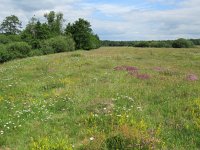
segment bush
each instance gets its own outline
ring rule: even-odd
[[[67,36],[68,37],[62,36],[57,36],[57,37],[46,40],[45,40],[41,46],[43,48],[41,48],[44,53],[44,54],[55,53],[63,52],[72,51],[75,49],[75,45],[74,41],[71,37]]]
[[[15,58],[20,58],[27,57],[29,53],[31,50],[31,46],[29,45],[25,42],[14,42],[12,43],[11,43],[7,45],[6,44],[6,49],[12,56],[13,60]]]
[[[147,41],[142,41],[140,42],[136,42],[134,46],[137,47],[149,47],[149,42]]]
[[[47,44],[43,44],[41,49],[40,49],[44,55],[51,54],[55,53],[55,52],[52,46],[50,46]]]
[[[0,44],[7,44],[13,42],[20,42],[21,40],[20,36],[18,35],[10,35],[0,34]]]
[[[0,44],[6,44],[11,42],[11,41],[8,36],[4,35],[5,34],[0,34]]]
[[[90,34],[92,35],[89,35],[88,39],[84,46],[83,47],[84,50],[96,49],[100,47],[101,44],[98,36],[96,35]]]
[[[7,61],[11,59],[11,57],[8,52],[5,48],[4,46],[0,46],[0,63],[2,63]]]
[[[173,42],[172,45],[173,48],[189,48],[194,47],[194,46],[193,42],[190,41],[182,38],[180,39],[178,39]]]
[[[36,56],[40,56],[44,54],[42,50],[40,49],[33,49],[35,50],[31,50],[28,55],[29,57]]]

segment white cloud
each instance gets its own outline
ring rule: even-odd
[[[140,40],[163,39],[172,39],[181,37],[188,38],[200,38],[200,22],[199,18],[200,10],[200,0],[171,0],[167,1],[163,0],[145,0],[143,4],[137,4],[127,5],[124,1],[124,5],[118,4],[117,3],[113,4],[110,2],[105,3],[101,2],[97,4],[93,2],[89,2],[85,0],[60,0],[59,2],[54,0],[45,0],[41,1],[37,0],[33,1],[21,0],[16,1],[14,0],[0,0],[1,5],[0,6],[0,21],[7,16],[13,14],[17,15],[23,22],[27,23],[30,18],[35,14],[37,17],[42,18],[43,14],[52,10],[59,12],[63,12],[65,16],[67,21],[73,21],[79,18],[85,18],[90,21],[95,32],[99,34],[102,39],[121,40]],[[164,5],[172,5],[176,3],[173,8],[158,9],[151,6],[158,3]]]

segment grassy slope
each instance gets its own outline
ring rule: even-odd
[[[186,75],[193,73],[200,77],[200,48],[188,49],[152,49],[126,48],[101,48],[97,50],[89,51],[81,51],[69,53],[64,53],[39,57],[36,57],[13,61],[0,65],[0,148],[23,149],[33,148],[40,144],[48,147],[68,145],[74,144],[76,150],[81,147],[87,149],[109,148],[109,145],[116,145],[115,138],[120,134],[122,141],[128,142],[132,147],[141,148],[194,149],[200,148],[200,81],[186,81]],[[120,65],[134,66],[140,69],[139,73],[144,73],[150,75],[151,79],[143,80],[130,75],[125,71],[114,71],[113,68]],[[151,69],[159,66],[165,71],[156,71]],[[91,137],[95,137],[93,141]]]

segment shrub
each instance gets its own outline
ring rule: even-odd
[[[4,46],[0,46],[0,63],[2,63],[7,61],[11,59],[11,57],[8,52],[5,48]]]
[[[68,36],[67,37],[63,36],[57,36],[57,37],[49,39],[44,41],[41,47],[45,54],[52,53],[57,53],[62,52],[73,51],[75,48],[75,44],[72,38]]]
[[[3,35],[5,34],[0,34],[0,44],[6,44],[11,42],[11,40],[7,37],[9,36]]]
[[[20,42],[21,40],[20,36],[18,35],[10,35],[0,34],[0,44],[7,44],[13,42]]]
[[[7,35],[8,39],[10,39],[11,42],[22,42],[22,40],[20,36],[18,35]]]
[[[36,56],[40,56],[44,54],[42,50],[40,49],[33,49],[35,50],[31,50],[28,55],[29,57]]]
[[[147,41],[143,41],[135,43],[135,45],[133,46],[138,47],[149,47],[149,42]]]
[[[172,45],[173,48],[189,48],[194,47],[194,46],[193,42],[190,41],[182,38],[180,39],[178,39],[173,42]]]
[[[86,50],[95,49],[99,48],[101,44],[98,36],[96,35],[90,34],[86,43],[84,44],[83,49]]]
[[[51,54],[55,53],[55,52],[52,46],[50,46],[47,44],[43,44],[41,49],[40,49],[44,55]]]
[[[6,46],[6,50],[11,54],[13,59],[16,58],[20,58],[27,57],[29,53],[31,50],[31,46],[29,45],[25,42],[14,42],[12,43],[11,43],[7,45]]]

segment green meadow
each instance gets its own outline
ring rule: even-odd
[[[78,51],[54,54],[15,60],[0,64],[0,149],[5,150],[74,150],[107,150],[162,149],[182,149],[191,150],[200,149],[200,48],[179,49],[167,48],[144,48],[122,47],[101,47],[100,49],[89,51]]]

